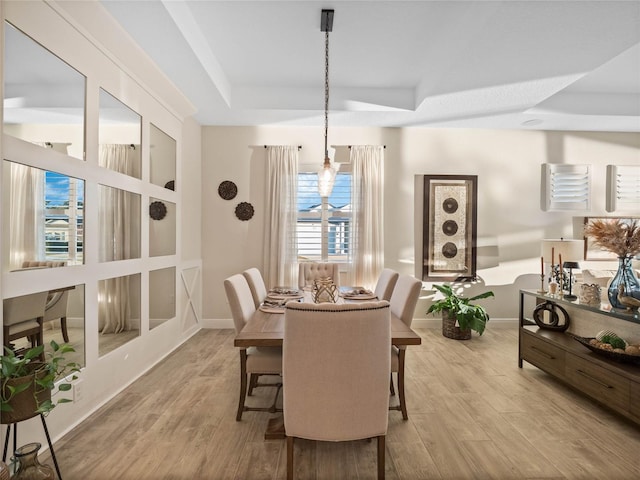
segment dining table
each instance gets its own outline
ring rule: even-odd
[[[234,346],[238,348],[283,346],[285,314],[285,308],[274,308],[267,306],[265,302],[261,307],[257,309],[234,339]],[[391,312],[391,344],[395,346],[421,345],[421,337],[399,318]],[[278,439],[285,438],[283,417],[280,415],[270,419],[265,434],[265,439]],[[341,287],[341,295],[336,299],[336,303],[349,302],[356,302],[377,301],[376,297],[365,300],[359,300],[343,294],[349,291],[349,287]],[[292,300],[312,302],[312,295],[310,291],[305,289],[297,299],[292,296]],[[275,297],[282,300],[283,296],[275,296]],[[269,294],[266,300],[270,299]]]

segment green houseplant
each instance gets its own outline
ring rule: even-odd
[[[471,301],[495,296],[491,290],[469,298],[465,298],[456,294],[450,285],[433,285],[434,287],[445,297],[436,301],[429,307],[427,314],[431,313],[442,312],[443,324],[443,335],[449,338],[460,339],[467,339],[471,338],[471,330],[475,331],[482,336],[490,317],[483,306],[470,304]],[[459,326],[455,326],[456,320]]]
[[[73,381],[78,377],[74,374],[80,370],[78,363],[65,361],[64,354],[76,351],[69,344],[58,344],[54,341],[50,341],[51,350],[44,355],[44,345],[37,346],[26,350],[22,355],[18,356],[11,349],[4,347],[5,354],[0,356],[0,363],[2,376],[0,383],[0,419],[2,424],[10,424],[25,420],[39,414],[47,415],[57,404],[71,402],[65,398],[59,398],[54,402],[51,397],[51,392],[55,387],[56,378],[68,377],[71,373]],[[71,389],[72,385],[65,380],[57,385],[58,390],[63,392]]]

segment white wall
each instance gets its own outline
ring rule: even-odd
[[[469,286],[469,293],[492,289],[497,297],[483,302],[494,319],[512,319],[517,317],[517,293],[520,288],[539,288],[541,242],[542,238],[582,238],[574,223],[580,226],[583,216],[605,216],[605,176],[607,164],[640,164],[640,135],[633,133],[605,133],[409,128],[329,128],[330,145],[385,144],[385,265],[405,273],[421,276],[422,212],[421,174],[459,174],[478,175],[478,285]],[[322,165],[324,137],[320,128],[282,127],[204,127],[203,132],[203,215],[202,224],[204,289],[207,293],[202,315],[214,325],[223,324],[218,320],[231,318],[223,288],[223,278],[252,266],[262,267],[262,248],[265,188],[265,144],[301,145],[300,162]],[[590,212],[545,212],[540,209],[541,163],[593,164],[592,208]],[[250,222],[241,222],[234,217],[234,206],[241,201],[250,201],[257,212]],[[238,196],[232,201],[221,200],[216,189],[222,180],[233,180],[238,186]],[[423,318],[430,302],[430,284],[425,282],[425,290],[415,312],[415,319]]]

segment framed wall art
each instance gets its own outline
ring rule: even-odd
[[[616,261],[617,257],[614,253],[603,249],[596,245],[591,238],[585,236],[585,246],[584,259],[590,261]],[[584,221],[583,228],[592,220],[620,220],[626,224],[631,224],[634,220],[640,223],[640,217],[584,217]]]
[[[447,175],[424,175],[423,242],[423,281],[469,281],[476,278],[477,199],[477,176]]]

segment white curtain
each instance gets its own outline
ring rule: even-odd
[[[380,273],[384,267],[383,184],[383,146],[366,146],[351,146],[350,158],[352,167],[352,200],[351,259],[354,284],[371,288],[375,286]]]
[[[297,248],[296,224],[297,220],[297,187],[298,165],[298,148],[294,146],[268,146],[267,151],[267,178],[264,241],[264,274],[267,287],[282,286],[294,286],[298,284]]]
[[[132,215],[137,214],[137,210],[131,201],[131,195],[126,191],[116,188],[101,186],[100,191],[99,223],[100,229],[100,248],[99,257],[101,261],[121,260],[131,258]],[[118,333],[131,329],[131,308],[129,299],[130,295],[129,287],[130,283],[128,276],[124,276],[100,281],[99,321],[99,327],[102,333]],[[133,174],[134,164],[130,157],[136,151],[128,145],[112,144],[100,145],[99,154],[99,165],[112,170],[129,175]]]
[[[45,259],[45,229],[44,170],[12,162],[6,162],[9,166],[9,174],[10,190],[9,207],[10,243],[9,247],[10,255],[10,270],[22,268],[24,260]]]

